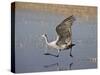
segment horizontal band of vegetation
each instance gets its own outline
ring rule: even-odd
[[[52,13],[57,13],[65,15],[73,15],[71,14],[81,17],[93,17],[97,16],[97,7],[93,6],[83,6],[69,5],[53,4],[49,4],[37,3],[28,3],[24,2],[26,3],[22,2],[16,2],[16,7],[15,5],[16,9],[27,9],[34,10],[45,11],[54,12]]]

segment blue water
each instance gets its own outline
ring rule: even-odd
[[[31,10],[22,10],[18,9],[17,11],[16,9],[15,20],[15,62],[16,60],[15,67],[16,67],[15,69],[17,73],[30,72],[35,72],[50,71],[67,70],[83,69],[96,68],[97,66],[97,26],[96,19],[93,19],[89,18],[88,20],[86,19],[75,16],[76,20],[73,25],[72,28],[72,38],[73,42],[75,45],[72,49],[72,55],[75,57],[71,58],[69,55],[70,50],[61,51],[60,54],[60,56],[58,58],[53,56],[48,55],[44,55],[44,51],[47,50],[51,53],[56,54],[57,54],[57,50],[55,49],[49,49],[45,47],[45,43],[44,39],[42,39],[41,35],[45,33],[48,35],[49,39],[49,41],[51,41],[55,40],[57,35],[55,30],[56,26],[64,20],[67,16],[56,13],[56,14],[52,12],[37,11]]]

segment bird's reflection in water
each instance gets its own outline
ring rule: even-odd
[[[53,66],[58,66],[59,64],[57,63],[59,62],[55,63],[43,66],[46,68],[55,67]]]
[[[56,60],[56,63],[49,64],[42,66],[47,69],[56,68],[55,70],[60,71],[67,70],[71,70],[78,66],[80,66],[82,68],[83,63],[85,67],[87,64],[88,63],[89,63],[96,66],[95,64],[97,63],[97,58],[94,57],[82,58],[77,57],[79,58],[74,57],[76,58],[71,58],[71,62],[69,58],[68,60],[69,60],[66,64],[66,60],[63,64],[60,63],[63,63],[59,61],[59,58],[57,62]],[[47,55],[49,55],[52,56],[60,58],[55,54],[49,53],[44,54]],[[64,51],[66,50],[61,50]],[[70,53],[71,55],[71,50]],[[73,65],[74,63],[74,67]],[[72,49],[72,48],[71,47],[71,49]],[[84,67],[83,66],[83,68],[84,68]]]
[[[56,67],[56,70],[60,71],[65,70],[71,70],[72,68],[73,62],[72,62],[69,64],[65,66],[60,65],[58,62],[57,63],[49,64],[50,65],[45,65],[44,68],[49,68]]]
[[[73,63],[72,61],[70,63],[66,63],[66,65],[61,65],[59,61],[55,63],[49,64],[48,65],[44,65],[44,68],[52,68],[52,67],[55,67],[57,71],[58,70],[58,71],[61,71],[61,70],[71,70],[72,69]],[[59,57],[58,55],[55,54],[52,54],[52,53],[46,53],[44,55],[50,55],[50,56]],[[69,49],[70,50],[70,55],[73,55],[71,53],[72,52],[72,48],[71,49]],[[62,51],[65,51],[66,49],[62,50]],[[68,50],[68,49],[67,49]]]
[[[97,63],[97,58],[74,58],[76,59],[71,59],[73,60],[69,62],[65,62],[62,64],[63,63],[59,61],[56,63],[49,64],[47,65],[42,66],[47,69],[56,68],[55,70],[60,71],[67,70],[71,70],[75,68],[76,65],[76,67],[79,66],[81,67],[84,63],[84,66],[88,65],[86,64],[89,63],[96,66],[95,64]]]

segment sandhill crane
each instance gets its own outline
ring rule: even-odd
[[[71,27],[73,23],[75,20],[74,16],[72,16],[74,15],[70,16],[62,21],[56,28],[57,35],[58,35],[56,40],[51,42],[48,42],[48,39],[47,34],[43,34],[42,37],[45,39],[47,47],[48,46],[54,48],[58,50],[58,54],[55,56],[58,57],[59,56],[59,52],[62,50],[71,48],[70,49],[70,56],[73,57],[71,53],[72,52],[72,48],[71,50],[72,46],[74,46],[74,44],[72,44],[72,32]],[[47,55],[50,53],[45,53]]]

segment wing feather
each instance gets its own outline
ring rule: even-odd
[[[74,18],[70,16],[70,19],[69,17],[63,21],[56,27],[56,31],[59,37],[59,38],[56,44],[59,45],[65,44],[68,45],[66,44],[72,40],[71,37],[72,36],[71,27],[73,22],[72,18]]]

